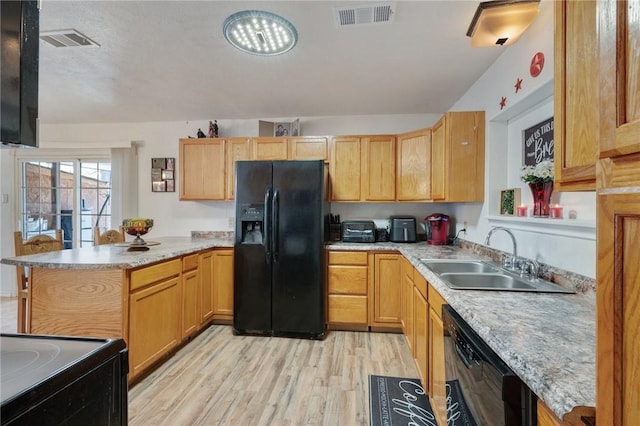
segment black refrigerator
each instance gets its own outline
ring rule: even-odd
[[[326,200],[324,186],[324,161],[236,161],[235,213],[236,217],[234,252],[234,307],[233,332],[237,335],[245,334],[279,336],[321,339],[325,337],[325,261],[324,246],[328,236],[329,204]]]

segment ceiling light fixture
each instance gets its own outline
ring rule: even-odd
[[[297,32],[294,26],[287,20],[270,12],[253,10],[247,10],[235,13],[226,19],[223,26],[223,32],[226,39],[235,47],[245,52],[260,55],[271,56],[284,53],[293,48],[297,41]]]
[[[466,35],[471,38],[471,45],[475,47],[482,47],[500,45],[509,45],[515,43],[534,20],[539,13],[538,5],[540,0],[495,0],[493,1],[480,2]]]

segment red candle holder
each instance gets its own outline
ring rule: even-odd
[[[562,219],[563,217],[563,207],[557,204],[555,205],[550,207],[550,218],[558,219]]]

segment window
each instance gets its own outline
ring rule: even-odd
[[[102,229],[111,229],[111,160],[99,161],[87,161],[77,160],[49,162],[24,160],[21,169],[21,191],[22,199],[20,217],[22,231],[25,238],[40,234],[54,235],[55,229],[63,229],[64,248],[82,247],[93,245],[93,227],[98,226]]]

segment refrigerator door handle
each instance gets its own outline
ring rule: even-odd
[[[279,250],[278,244],[279,232],[279,191],[276,187],[273,194],[272,207],[272,236],[271,234],[272,242],[273,260],[275,264],[278,262]]]
[[[263,238],[265,250],[266,260],[267,264],[271,264],[271,226],[270,226],[272,218],[271,217],[271,190],[272,190],[271,186],[267,186],[265,190],[264,199],[264,231]]]

